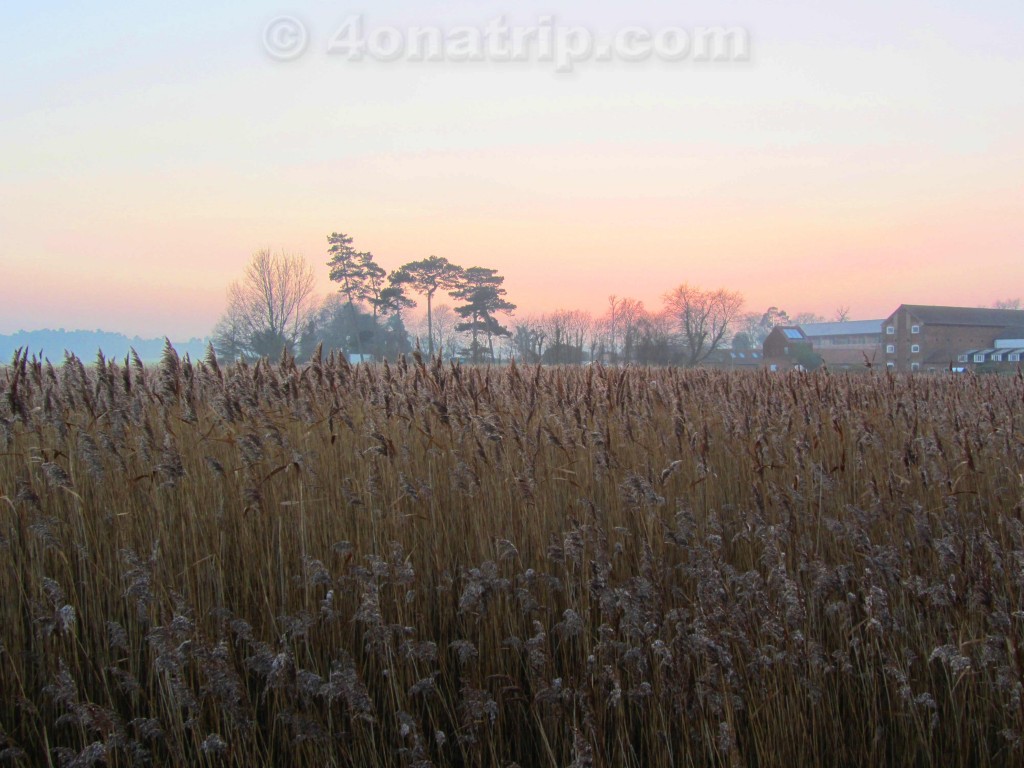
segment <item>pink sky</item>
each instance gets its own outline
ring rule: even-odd
[[[268,247],[302,253],[317,267],[327,294],[326,234],[343,230],[388,269],[435,253],[459,264],[498,268],[521,314],[576,307],[602,313],[610,294],[635,297],[656,309],[663,293],[682,282],[741,291],[751,312],[773,306],[831,316],[838,305],[850,305],[854,318],[885,317],[901,302],[978,305],[1024,294],[1024,49],[1020,8],[989,1],[972,12],[948,10],[899,25],[885,18],[874,37],[863,16],[863,39],[816,18],[797,31],[768,19],[754,4],[742,4],[756,45],[751,63],[700,68],[653,63],[606,65],[563,76],[537,67],[383,64],[349,65],[316,53],[289,64],[268,61],[253,44],[267,15],[218,15],[205,57],[169,44],[188,30],[156,29],[162,60],[130,36],[112,42],[100,64],[88,50],[48,60],[44,36],[6,49],[25,77],[0,89],[10,112],[0,118],[0,140],[6,155],[0,183],[0,333],[45,327],[93,328],[180,339],[208,334],[224,307],[225,291],[256,248]],[[45,28],[42,19],[25,18],[26,29]],[[987,49],[974,43],[987,32],[995,36]]]

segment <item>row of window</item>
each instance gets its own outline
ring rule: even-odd
[[[824,337],[812,338],[815,348],[830,347],[863,346],[876,344],[879,340],[878,334],[873,335],[853,336],[834,337],[836,338]]]
[[[886,326],[886,335],[895,335],[895,326],[891,325]],[[911,334],[920,334],[920,325],[911,325]]]
[[[958,362],[968,362],[971,357],[975,363],[984,363],[986,356],[984,353],[972,355],[964,354],[958,356]],[[1021,357],[1020,353],[1009,353],[1007,356],[1007,362],[1021,362]],[[991,362],[1003,362],[1003,353],[993,353],[989,358]]]
[[[976,363],[984,363],[987,356],[983,353],[974,355],[962,354],[958,356],[958,361],[966,363],[971,359]],[[1021,354],[1020,352],[1006,354],[1006,358],[1008,362],[1021,362]],[[992,353],[989,358],[991,362],[1003,362],[1003,353]],[[897,349],[893,343],[886,346],[886,354],[895,354]],[[915,344],[911,346],[911,353],[916,354],[920,353],[920,345]]]
[[[973,360],[976,363],[984,363],[986,359],[986,353],[972,355],[966,354],[958,355],[958,362],[965,363]],[[1006,362],[1021,362],[1021,353],[1015,352],[1006,354]],[[1004,353],[992,353],[989,357],[990,362],[1003,362]],[[886,353],[891,355],[896,353],[896,345],[889,343],[886,347]],[[920,345],[915,344],[911,346],[911,353],[916,354],[920,353]]]

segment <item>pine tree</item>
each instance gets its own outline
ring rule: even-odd
[[[452,297],[465,303],[455,308],[456,313],[467,321],[456,326],[458,331],[468,331],[472,333],[471,358],[475,363],[480,361],[480,345],[478,341],[478,332],[486,333],[490,355],[493,360],[493,336],[507,336],[511,333],[494,318],[495,313],[507,313],[515,310],[517,306],[505,300],[506,291],[503,286],[504,277],[497,274],[497,270],[480,267],[473,267],[464,271],[460,284],[449,293]]]
[[[332,233],[328,238],[330,259],[327,263],[330,269],[330,280],[339,283],[339,291],[347,300],[357,352],[362,355],[362,342],[356,302],[368,302],[374,305],[374,318],[376,322],[377,306],[374,302],[383,286],[386,273],[374,260],[372,252],[359,252],[352,246],[353,238],[343,233]]]
[[[434,354],[432,303],[433,296],[439,289],[450,291],[456,289],[460,284],[464,269],[441,257],[431,256],[429,258],[409,263],[403,266],[392,275],[391,282],[393,286],[400,287],[408,284],[417,292],[426,296],[427,300],[428,335],[428,351],[431,358]]]

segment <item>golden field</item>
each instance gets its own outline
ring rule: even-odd
[[[341,358],[230,366],[182,359],[169,348],[160,366],[68,359],[58,366],[20,356],[0,374],[0,765],[596,766],[1011,765],[1024,763],[1024,379],[1015,377],[776,374],[628,368],[455,367],[416,357],[400,364],[351,367]]]

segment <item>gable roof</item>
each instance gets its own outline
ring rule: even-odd
[[[807,323],[799,326],[809,338],[832,336],[881,334],[884,319],[868,320],[836,322]]]
[[[780,336],[785,339],[791,341],[806,341],[806,335],[799,326],[783,325],[776,325],[768,336]]]
[[[910,305],[904,304],[896,311],[904,310],[925,324],[989,327],[1009,328],[1014,327],[1024,328],[1024,310],[993,309],[989,308],[955,307],[924,305]]]

